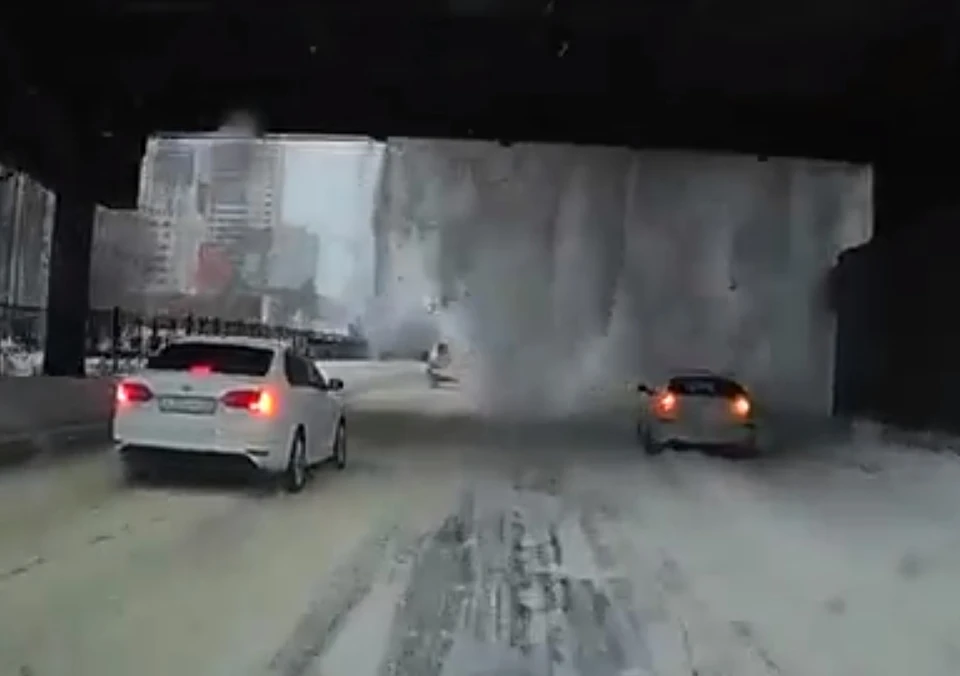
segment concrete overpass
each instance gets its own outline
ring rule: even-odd
[[[947,221],[954,208],[953,171],[946,161],[931,161],[931,148],[946,159],[957,149],[958,10],[948,2],[839,3],[816,0],[790,9],[757,2],[654,1],[638,3],[606,3],[593,0],[411,0],[406,3],[342,0],[257,10],[247,3],[195,2],[76,2],[67,10],[37,3],[7,11],[0,36],[1,86],[8,101],[0,129],[0,158],[35,175],[58,192],[59,202],[52,256],[46,367],[51,375],[80,372],[93,202],[126,207],[135,201],[138,165],[146,135],[157,130],[213,130],[231,110],[248,109],[271,132],[309,131],[359,134],[607,144],[639,148],[693,148],[854,160],[875,164],[875,229],[883,238],[914,224]],[[896,349],[908,352],[909,335]]]
[[[252,109],[266,129],[504,140],[512,147],[394,139],[386,173],[393,182],[430,174],[438,198],[398,190],[380,202],[384,223],[444,221],[444,248],[481,252],[479,296],[519,301],[475,308],[477,316],[537,334],[553,301],[536,280],[548,272],[573,301],[559,304],[570,343],[529,346],[520,357],[562,372],[584,344],[576,329],[623,317],[631,340],[650,316],[678,321],[685,310],[711,316],[669,268],[682,260],[723,294],[745,291],[774,326],[779,356],[764,375],[799,388],[826,383],[824,342],[805,350],[799,338],[828,313],[802,313],[840,249],[866,236],[854,186],[862,170],[756,157],[790,154],[873,163],[875,241],[843,256],[833,295],[839,313],[838,402],[916,424],[956,421],[957,328],[952,328],[955,195],[957,24],[947,3],[809,1],[793,5],[688,0],[607,4],[598,0],[413,0],[380,5],[367,0],[290,3],[253,13],[248,2],[89,2],[58,6],[40,0],[4,9],[0,41],[1,163],[14,162],[58,191],[46,370],[71,375],[80,371],[93,203],[131,205],[144,135],[155,130],[214,130],[230,109]],[[960,673],[959,457],[920,449],[893,429],[855,425],[850,436],[793,427],[756,462],[736,462],[691,452],[645,458],[637,444],[634,415],[641,404],[630,387],[597,392],[575,415],[502,417],[478,404],[469,387],[430,389],[417,362],[359,362],[322,365],[347,383],[351,460],[345,472],[320,470],[300,496],[194,485],[122,484],[108,435],[113,383],[95,378],[0,380],[0,462],[32,461],[0,472],[0,674],[176,674],[379,676],[772,674],[927,676]],[[608,312],[614,276],[631,289],[679,285]],[[512,405],[537,401],[510,360],[498,365]],[[655,149],[694,147],[747,153],[739,158],[714,158],[692,171],[689,156]],[[657,217],[669,212],[696,223],[682,237],[660,228]],[[722,268],[722,234],[742,241],[733,267]],[[622,145],[629,149],[534,146],[530,140]],[[477,269],[453,257],[440,279]],[[655,354],[664,355],[671,332],[653,332]],[[463,165],[484,179],[471,186],[456,175]],[[581,244],[545,252],[548,238]],[[617,357],[622,386],[636,375]],[[627,229],[632,209],[649,227]],[[957,450],[956,441],[928,439],[936,448]],[[708,197],[726,208],[714,220]],[[502,228],[477,233],[484,219]]]

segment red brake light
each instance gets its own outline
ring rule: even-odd
[[[193,375],[208,375],[212,372],[212,368],[210,365],[202,364],[198,364],[190,367],[189,372]]]
[[[153,395],[149,388],[141,383],[131,382],[122,382],[117,386],[116,393],[116,400],[118,405],[126,405],[136,403],[143,403],[152,399]]]
[[[245,409],[253,413],[266,416],[272,415],[276,410],[275,399],[269,391],[263,390],[234,390],[226,393],[221,399],[222,403],[229,408]]]
[[[267,391],[260,391],[257,399],[250,405],[250,410],[259,414],[268,416],[273,414],[275,409],[275,402],[273,396]]]
[[[749,415],[751,411],[751,405],[749,399],[742,395],[741,395],[734,398],[731,403],[731,407],[734,414],[740,417],[745,417]]]
[[[671,392],[665,392],[660,395],[658,402],[661,409],[667,411],[673,410],[676,406],[676,396]]]
[[[677,405],[677,398],[675,394],[669,391],[665,391],[659,394],[658,394],[655,400],[655,408],[657,413],[661,415],[671,415],[675,412]]]

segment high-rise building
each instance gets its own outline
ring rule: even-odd
[[[284,156],[282,142],[218,134],[154,137],[148,142],[141,173],[140,209],[154,220],[156,247],[151,264],[149,292],[159,294],[200,294],[215,297],[230,290],[259,293],[268,288],[272,234],[281,218]]]
[[[283,169],[284,156],[282,144],[278,141],[246,138],[212,137],[204,147],[203,175],[199,182],[197,192],[201,213],[210,226],[209,241],[220,248],[233,267],[235,278],[249,289],[263,289],[269,283],[269,259],[272,231],[279,225],[282,211]]]
[[[141,167],[140,188],[138,204],[141,211],[146,211],[152,218],[173,220],[188,211],[196,211],[195,207],[198,181],[199,148],[197,143],[191,139],[161,136],[149,138]]]
[[[189,293],[194,290],[198,252],[203,241],[209,237],[209,229],[200,212],[204,195],[202,191],[204,170],[207,162],[206,147],[210,143],[203,137],[170,137],[160,136],[149,139],[142,166],[139,204],[140,210],[149,217],[155,232],[154,240],[156,247],[151,257],[148,287],[149,293]]]
[[[0,303],[38,308],[46,306],[48,285],[49,261],[55,206],[55,195],[38,182],[25,174],[4,170],[0,166]]]

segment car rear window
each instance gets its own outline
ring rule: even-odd
[[[701,396],[731,398],[745,394],[744,388],[737,383],[726,378],[711,376],[686,376],[672,378],[668,384],[668,389],[677,394],[688,396]]]
[[[273,355],[272,350],[240,345],[197,343],[179,343],[168,346],[148,360],[147,369],[167,371],[186,371],[196,367],[208,368],[211,372],[229,375],[250,376],[265,376],[269,370]]]

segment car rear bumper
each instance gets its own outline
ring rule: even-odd
[[[197,448],[163,444],[152,440],[148,442],[139,442],[127,440],[116,440],[116,445],[121,459],[127,464],[145,468],[151,467],[190,470],[194,468],[198,470],[255,471],[279,472],[286,468],[286,457],[275,449],[258,447],[201,447]]]
[[[251,419],[233,420],[226,424],[207,416],[177,416],[161,417],[154,414],[140,414],[135,412],[115,416],[113,430],[115,444],[124,458],[135,458],[141,463],[174,461],[180,463],[201,462],[200,457],[206,456],[224,463],[245,463],[257,469],[280,471],[286,467],[290,445],[284,427],[270,422]]]
[[[755,450],[757,434],[755,425],[751,423],[739,425],[726,425],[716,428],[704,430],[692,430],[681,425],[661,422],[655,425],[652,434],[654,441],[659,444],[670,447],[695,447],[725,449],[736,449]]]

